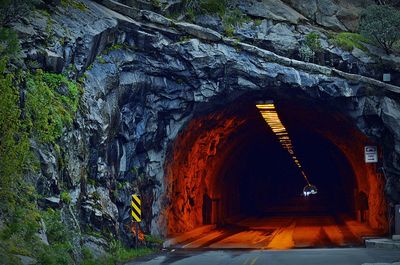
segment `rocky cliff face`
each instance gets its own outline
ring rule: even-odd
[[[58,153],[50,146],[36,146],[41,163],[41,175],[36,177],[41,193],[47,197],[44,202],[65,209],[65,221],[80,231],[92,230],[109,232],[127,240],[132,236],[129,230],[130,218],[130,194],[137,192],[142,194],[144,214],[143,230],[148,233],[166,236],[171,196],[177,196],[183,209],[192,203],[188,194],[171,195],[167,164],[172,155],[172,147],[179,134],[193,118],[208,114],[245,96],[258,97],[271,95],[275,98],[305,100],[324,103],[352,120],[359,130],[382,146],[386,176],[385,192],[390,201],[400,203],[400,118],[399,87],[395,84],[399,78],[398,57],[381,55],[376,48],[370,46],[370,55],[356,48],[349,52],[328,44],[326,28],[337,30],[353,29],[358,12],[366,3],[362,1],[339,1],[338,5],[330,1],[307,1],[300,5],[298,1],[240,1],[238,7],[250,15],[261,19],[259,23],[249,21],[235,28],[236,39],[225,37],[218,18],[196,17],[199,25],[172,20],[150,10],[142,10],[113,1],[83,1],[88,9],[54,8],[49,18],[37,13],[32,17],[14,25],[20,36],[27,59],[39,61],[46,70],[58,72],[67,71],[72,77],[85,76],[83,97],[72,128],[66,129],[59,143],[62,152]],[[325,58],[320,65],[299,61],[298,50],[306,34],[312,31],[319,31]],[[59,204],[59,183],[64,183],[72,197],[72,207]],[[389,66],[394,80],[391,85],[378,81],[382,73],[379,62]],[[52,30],[46,30],[50,21]]]

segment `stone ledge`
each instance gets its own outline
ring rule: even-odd
[[[141,15],[140,10],[136,8],[125,5],[120,3],[116,1],[110,0],[96,0],[94,1],[114,11],[134,19],[139,19]]]
[[[208,28],[206,28],[199,26],[198,25],[184,22],[177,22],[173,24],[181,30],[200,39],[202,39],[212,41],[219,41],[222,39],[222,35],[215,31]]]
[[[273,62],[286,66],[291,67],[313,73],[321,74],[329,76],[337,76],[347,80],[363,83],[371,86],[383,88],[384,89],[396,93],[400,93],[400,87],[382,82],[378,80],[364,76],[344,72],[334,68],[328,67],[306,62],[296,60],[288,58],[246,43],[238,42],[234,39],[224,37],[219,33],[213,30],[195,24],[183,22],[176,22],[165,17],[158,13],[144,10],[141,10],[127,6],[112,0],[97,0],[95,1],[110,9],[132,18],[139,20],[144,19],[157,24],[165,26],[173,25],[183,32],[194,36],[200,39],[211,41],[221,41],[227,45],[239,47],[245,51],[249,52]]]
[[[376,248],[393,249],[400,250],[400,243],[399,241],[395,241],[391,239],[385,238],[379,238],[377,239],[369,239],[365,240],[365,244],[366,248]]]

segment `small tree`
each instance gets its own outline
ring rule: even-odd
[[[315,32],[311,32],[305,36],[305,40],[304,44],[300,47],[299,51],[300,55],[301,58],[306,61],[309,62],[312,57],[313,64],[314,62],[315,64],[315,55],[320,53],[322,51],[322,47],[319,34]]]
[[[380,5],[378,6],[374,5],[368,7],[363,13],[360,20],[360,25],[359,30],[361,34],[383,48],[388,55],[391,52],[396,42],[400,40],[400,11],[392,7],[384,5]]]

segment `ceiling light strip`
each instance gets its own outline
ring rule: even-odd
[[[268,125],[277,137],[282,147],[289,153],[292,158],[294,162],[301,172],[302,175],[306,181],[309,186],[310,184],[308,178],[304,172],[302,168],[301,164],[298,159],[295,155],[293,145],[288,133],[285,128],[280,119],[275,107],[274,103],[267,103],[263,104],[256,104],[256,106],[259,110],[262,116]]]

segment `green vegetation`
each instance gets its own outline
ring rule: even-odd
[[[230,37],[234,36],[234,31],[235,27],[239,26],[244,23],[247,22],[251,21],[251,19],[240,11],[239,9],[232,9],[234,10],[229,10],[225,12],[222,18],[223,18],[223,23],[225,34]]]
[[[185,13],[189,12],[203,14],[218,14],[222,17],[225,13],[226,8],[229,2],[229,0],[185,0],[184,3],[185,9]]]
[[[228,1],[226,0],[201,0],[200,3],[200,9],[205,13],[214,14],[218,14],[221,16],[223,16],[225,12]]]
[[[92,256],[91,252],[87,249],[83,250],[84,259],[82,263],[84,265],[113,265],[128,261],[140,256],[147,255],[153,253],[155,249],[148,248],[144,248],[132,249],[126,248],[122,245],[120,241],[113,240],[110,245],[110,252],[104,256],[96,259]]]
[[[72,200],[71,196],[67,191],[63,191],[60,195],[60,197],[61,201],[67,204],[70,204]]]
[[[159,0],[152,0],[150,1],[153,6],[158,8],[161,7],[161,4]]]
[[[329,40],[331,43],[348,51],[352,51],[355,48],[357,48],[364,51],[367,51],[366,46],[365,48],[364,43],[368,43],[369,42],[366,38],[359,34],[350,32],[342,32],[332,36]]]
[[[73,249],[71,233],[67,229],[65,225],[61,221],[61,216],[60,211],[56,211],[51,209],[49,209],[41,215],[43,219],[46,227],[46,234],[50,245],[43,248],[45,251],[39,253],[37,257],[39,264],[74,264],[73,260],[71,256],[71,253]]]
[[[108,62],[100,55],[99,54],[96,58],[99,63],[101,64],[105,64]]]
[[[104,54],[108,55],[111,51],[117,50],[120,49],[125,48],[125,45],[120,43],[115,43],[117,44],[114,44],[110,47],[104,50],[103,53]]]
[[[239,26],[244,23],[252,20],[240,10],[237,8],[233,8],[231,4],[232,0],[185,0],[183,9],[180,13],[185,15],[185,18],[190,21],[194,21],[197,14],[203,14],[218,15],[222,20],[223,25],[225,34],[230,37],[234,36],[235,27]],[[179,17],[179,12],[171,15],[171,18],[175,18]],[[255,23],[256,25],[260,25],[263,21],[258,19]]]
[[[77,110],[82,89],[77,82],[69,80],[63,75],[44,72],[41,68],[33,72],[23,71],[18,67],[21,63],[19,43],[16,34],[8,28],[0,27],[0,130],[0,201],[0,214],[4,223],[0,231],[0,260],[5,264],[19,264],[19,260],[13,255],[19,254],[36,258],[39,264],[72,264],[70,239],[65,237],[66,233],[59,212],[43,212],[37,209],[37,202],[38,195],[34,187],[26,180],[25,175],[38,169],[37,163],[31,150],[30,139],[45,143],[54,145],[56,140],[61,136],[62,130],[70,125]],[[50,245],[45,245],[36,234],[41,227],[41,219],[46,225]],[[62,200],[67,203],[71,198],[63,193]]]
[[[387,54],[393,52],[393,48],[397,45],[400,40],[400,11],[392,7],[385,5],[381,5],[377,6],[369,6],[364,12],[361,17],[359,30],[361,35],[370,40],[384,49]]]
[[[75,0],[61,0],[61,5],[64,7],[70,7],[81,10],[82,11],[86,11],[87,9],[87,5],[79,1]]]
[[[161,245],[161,243],[162,245],[164,241],[161,239],[152,235],[145,235],[145,241],[148,243],[152,243]]]
[[[72,122],[74,115],[77,110],[82,89],[78,83],[73,81],[68,80],[65,76],[58,74],[46,73],[39,69],[34,73],[27,73],[27,87],[26,108],[28,117],[30,118],[33,136],[42,142],[54,142],[57,138],[61,136],[63,128],[68,127]]]
[[[315,62],[315,56],[316,54],[321,52],[322,48],[319,34],[315,32],[310,32],[312,33],[307,34],[305,38],[304,44],[300,47],[299,51],[301,59],[308,62],[312,59],[312,62]]]
[[[260,26],[262,24],[263,20],[261,19],[255,19],[254,22],[255,27],[256,26]]]
[[[322,51],[322,47],[321,45],[320,38],[319,34],[315,32],[310,32],[312,33],[307,34],[305,38],[305,45],[309,47],[314,53]]]

